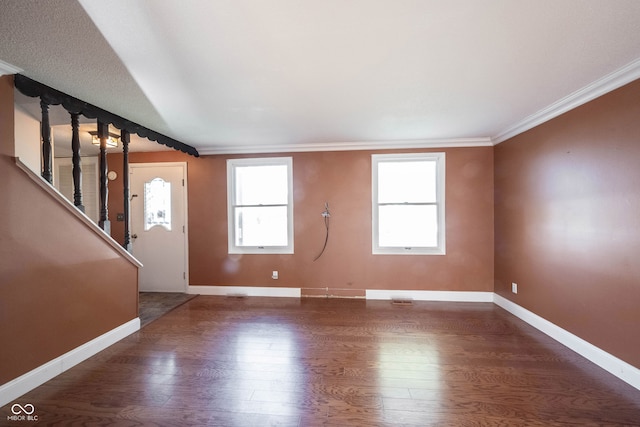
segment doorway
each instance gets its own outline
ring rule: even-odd
[[[144,292],[186,292],[188,283],[187,224],[187,163],[130,163],[131,231],[132,253],[143,265],[139,272],[139,291]]]

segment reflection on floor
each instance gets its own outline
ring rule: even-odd
[[[139,292],[139,316],[142,327],[164,315],[179,306],[197,296],[192,294],[178,293],[152,292]]]
[[[40,426],[243,426],[327,427],[524,426],[640,426],[640,392],[492,303],[417,302],[397,306],[388,301],[367,301],[358,299],[229,297],[201,295],[21,397],[15,402],[33,409]],[[0,426],[12,414],[12,403],[0,408]],[[11,425],[33,425],[17,422]]]

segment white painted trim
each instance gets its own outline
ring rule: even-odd
[[[294,254],[294,212],[293,179],[293,159],[290,155],[286,157],[233,158],[226,161],[227,179],[227,196],[228,254]],[[236,201],[236,191],[237,187],[236,176],[236,169],[242,167],[256,167],[259,166],[285,166],[287,175],[287,202],[286,206],[287,216],[287,241],[286,245],[278,246],[240,246],[236,245],[236,227],[235,210],[238,205]],[[264,207],[271,206],[277,206],[264,203]]]
[[[519,134],[531,129],[562,114],[578,107],[596,98],[614,90],[622,86],[640,78],[640,58],[576,91],[504,130],[492,138],[496,145]]]
[[[21,73],[23,70],[15,66],[4,61],[0,60],[0,76],[7,75],[11,75]]]
[[[366,294],[365,298],[368,300],[381,300],[404,299],[409,299],[419,301],[437,301],[460,302],[493,302],[493,292],[471,291],[437,291],[415,290],[366,290]]]
[[[28,177],[47,193],[59,202],[62,207],[72,214],[94,232],[97,236],[101,238],[123,257],[138,268],[144,267],[133,255],[126,250],[108,234],[96,224],[84,213],[78,209],[63,195],[43,178],[32,171],[29,167],[16,157],[15,160],[17,166],[26,173]]]
[[[517,304],[497,294],[494,294],[494,303],[542,332],[619,378],[640,391],[640,369],[637,368],[601,349],[532,312]]]
[[[446,255],[446,249],[445,198],[446,152],[426,152],[428,153],[371,154],[372,210],[372,255]],[[379,177],[379,165],[389,162],[397,163],[410,161],[428,161],[436,163],[435,179],[436,185],[437,231],[438,230],[436,247],[424,247],[416,246],[398,247],[380,246],[379,223],[379,210],[380,204],[378,199]]]
[[[184,188],[183,195],[184,219],[184,240],[185,244],[184,259],[184,269],[185,289],[185,293],[188,288],[190,279],[189,248],[189,214],[188,207],[189,203],[188,192],[188,162],[180,162],[184,164],[183,171]]]
[[[34,369],[11,381],[0,386],[0,408],[69,369],[140,329],[140,319],[136,318],[112,330],[107,332],[84,344]]]
[[[209,295],[220,296],[235,296],[239,295],[246,296],[273,297],[284,297],[301,298],[301,288],[275,287],[232,286],[189,286],[187,293],[190,294]]]
[[[133,169],[139,169],[159,167],[182,167],[182,178],[184,182],[184,188],[182,201],[184,212],[184,261],[184,284],[183,291],[187,292],[190,274],[189,267],[189,231],[188,198],[188,162],[163,162],[141,163],[131,162],[133,163],[129,163],[129,171],[131,175]]]
[[[278,144],[256,145],[222,145],[215,147],[198,149],[200,155],[245,154],[278,153],[311,152],[342,151],[373,150],[423,149],[466,147],[476,147],[493,146],[494,144],[491,138],[487,137],[482,137],[478,138],[459,138],[423,140],[369,141],[337,142],[298,144]]]

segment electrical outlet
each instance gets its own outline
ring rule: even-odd
[[[272,271],[272,279],[277,280],[279,276],[278,275],[278,271],[274,271],[276,270]]]
[[[512,283],[512,293],[517,294],[518,292],[518,287],[517,283],[513,282]]]

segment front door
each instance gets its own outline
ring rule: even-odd
[[[132,163],[130,167],[131,220],[132,254],[144,265],[139,271],[139,290],[149,292],[187,292],[187,263],[186,250],[187,246],[186,221],[186,163],[156,163],[152,164]]]

